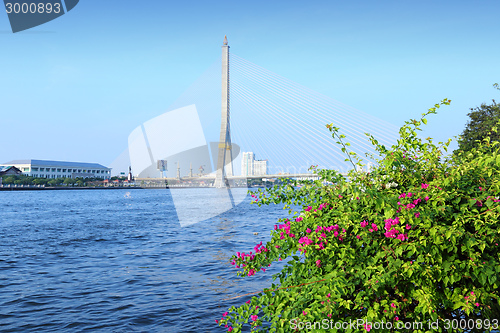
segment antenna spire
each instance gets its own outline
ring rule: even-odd
[[[223,45],[228,45],[227,36],[226,34],[224,40]]]

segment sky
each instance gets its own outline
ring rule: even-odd
[[[232,53],[313,90],[399,127],[408,119],[417,117],[445,97],[451,100],[451,106],[440,109],[438,115],[431,116],[422,136],[442,141],[460,134],[466,125],[470,109],[495,99],[500,100],[500,92],[491,86],[500,81],[499,0],[459,1],[274,1],[118,1],[82,0],[72,11],[50,22],[22,32],[12,33],[7,14],[0,14],[0,132],[3,140],[0,146],[0,164],[15,159],[46,159],[110,164],[126,149],[128,136],[137,126],[161,114],[220,57],[222,41],[227,34]]]

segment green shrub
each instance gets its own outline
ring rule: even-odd
[[[397,144],[387,148],[368,135],[379,154],[376,167],[370,173],[351,171],[346,177],[333,170],[315,170],[322,178],[317,181],[302,182],[301,188],[293,181],[255,194],[257,204],[282,203],[301,206],[303,210],[291,219],[283,219],[271,232],[272,239],[266,244],[258,244],[250,254],[238,253],[232,259],[232,264],[240,268],[239,275],[246,276],[263,273],[273,262],[288,260],[282,271],[274,275],[275,283],[239,307],[231,307],[218,323],[235,332],[241,331],[244,324],[250,325],[254,331],[287,332],[302,329],[323,332],[334,331],[344,324],[340,332],[376,331],[389,332],[410,324],[412,332],[460,331],[460,325],[479,332],[492,330],[500,324],[499,277],[500,270],[498,222],[500,218],[500,164],[499,143],[485,139],[477,148],[449,157],[443,155],[450,142],[434,144],[430,138],[423,140],[416,135],[421,125],[427,123],[426,117],[442,105],[448,105],[450,101],[446,99],[422,115],[421,120],[410,120],[402,126]],[[364,166],[360,157],[348,150],[349,145],[336,127],[326,125],[354,167]]]

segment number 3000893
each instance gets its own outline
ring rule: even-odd
[[[16,14],[22,13],[25,14],[29,13],[33,14],[37,13],[41,14],[46,13],[48,14],[53,13],[57,14],[61,12],[61,3],[55,3],[54,4],[48,3],[29,3],[31,4],[25,3],[13,3],[15,4],[10,3],[6,3],[6,8],[7,14],[15,13]]]

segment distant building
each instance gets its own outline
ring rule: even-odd
[[[267,175],[268,173],[268,161],[266,160],[255,160],[254,163],[254,175]]]
[[[23,174],[22,173],[22,171],[17,168],[18,167],[12,166],[0,166],[0,177],[14,175],[14,176]]]
[[[255,160],[255,156],[253,152],[242,152],[242,176],[260,175],[264,175],[268,174],[268,160]]]
[[[43,160],[35,160],[16,160],[1,164],[0,167],[5,166],[13,166],[20,170],[23,175],[41,178],[92,178],[109,179],[111,175],[111,169],[99,164],[92,163],[57,161]]]
[[[253,175],[254,161],[254,153],[252,152],[243,152],[242,155],[242,176],[244,176]]]

